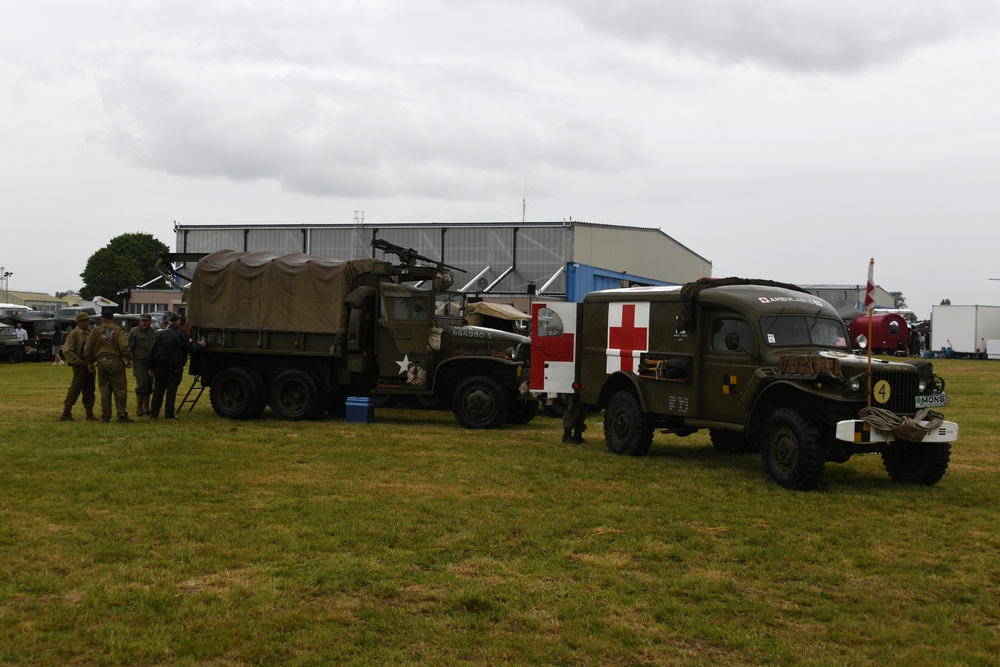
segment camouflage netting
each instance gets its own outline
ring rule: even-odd
[[[188,299],[187,322],[193,326],[212,328],[287,331],[310,333],[342,332],[346,330],[347,312],[344,299],[352,289],[363,282],[377,261],[373,259],[341,260],[321,258],[301,253],[278,255],[267,253],[248,253],[224,250],[207,255],[198,262],[193,278]]]

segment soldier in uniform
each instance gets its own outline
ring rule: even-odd
[[[568,444],[574,444],[578,445],[586,442],[583,436],[583,432],[587,429],[586,420],[587,406],[581,402],[579,394],[575,393],[567,395],[568,408],[563,417],[562,423],[564,431],[562,442]]]
[[[83,398],[83,403],[86,413],[86,420],[91,421],[96,419],[93,410],[95,399],[95,377],[85,358],[90,323],[89,314],[80,311],[75,318],[75,326],[65,339],[62,349],[62,358],[71,366],[73,373],[71,384],[64,401],[64,410],[60,418],[61,421],[73,421],[71,410],[82,392]]]
[[[141,417],[148,413],[150,408],[150,396],[152,392],[152,379],[150,378],[148,361],[151,348],[158,331],[151,326],[152,319],[149,313],[142,313],[140,317],[139,326],[130,329],[127,336],[128,343],[132,356],[132,369],[135,380],[135,390],[137,405],[136,414]]]
[[[100,389],[102,406],[102,421],[110,423],[112,407],[111,403],[113,394],[119,422],[131,422],[127,412],[127,378],[126,369],[132,366],[132,357],[125,333],[113,320],[114,310],[105,307],[102,311],[102,323],[91,332],[88,339],[86,357],[91,368],[98,368],[98,384]]]

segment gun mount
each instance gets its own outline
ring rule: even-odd
[[[411,265],[415,265],[417,261],[428,263],[438,268],[444,268],[465,273],[466,270],[446,264],[438,260],[435,260],[419,254],[413,248],[404,248],[383,239],[373,239],[371,243],[372,247],[397,256],[403,264]]]

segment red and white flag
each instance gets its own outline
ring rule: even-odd
[[[868,271],[868,275],[864,301],[864,310],[868,311],[872,306],[874,301],[873,296],[874,287],[873,276],[874,258],[871,257]]]

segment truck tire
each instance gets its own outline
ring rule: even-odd
[[[219,417],[237,420],[248,420],[259,416],[264,404],[262,383],[253,371],[242,367],[231,367],[220,371],[211,382],[210,389],[210,401],[214,411]]]
[[[373,395],[370,397],[374,408],[394,408],[399,402],[399,396],[395,394],[382,394],[378,395]]]
[[[755,453],[759,450],[747,436],[740,432],[715,429],[710,429],[709,433],[712,444],[715,450],[721,453],[732,454],[748,454]]]
[[[551,418],[562,419],[568,409],[568,405],[566,399],[560,395],[550,402],[546,401],[543,408],[545,413]]]
[[[508,423],[521,425],[529,423],[537,414],[539,402],[537,399],[533,400],[518,400],[516,399],[511,401],[511,406],[506,420]]]
[[[881,454],[883,464],[890,477],[898,482],[931,486],[941,479],[947,470],[950,461],[951,443],[920,443],[904,441],[898,441],[889,445]]]
[[[295,421],[306,419],[316,419],[325,407],[322,403],[317,383],[308,372],[298,369],[289,369],[280,373],[275,379],[271,386],[269,404],[272,410],[284,420]]]
[[[823,444],[819,429],[814,423],[794,409],[780,408],[773,412],[769,419],[761,451],[764,470],[775,483],[785,488],[795,490],[809,490],[815,488],[823,474],[825,467],[825,460]]]
[[[21,349],[16,347],[10,347],[5,349],[3,354],[4,358],[8,363],[13,364],[19,363],[22,361],[23,353]]]
[[[623,389],[612,394],[605,410],[604,431],[607,447],[613,453],[620,455],[641,456],[647,454],[651,446],[654,432],[653,423],[643,411],[638,397],[631,390]]]
[[[494,379],[484,376],[473,376],[463,381],[456,389],[453,398],[453,410],[458,423],[467,429],[494,429],[500,427],[506,419],[510,409],[508,393]]]
[[[410,399],[413,405],[417,408],[423,410],[444,410],[448,408],[451,403],[450,397],[446,395],[445,396],[435,395],[412,395]]]

